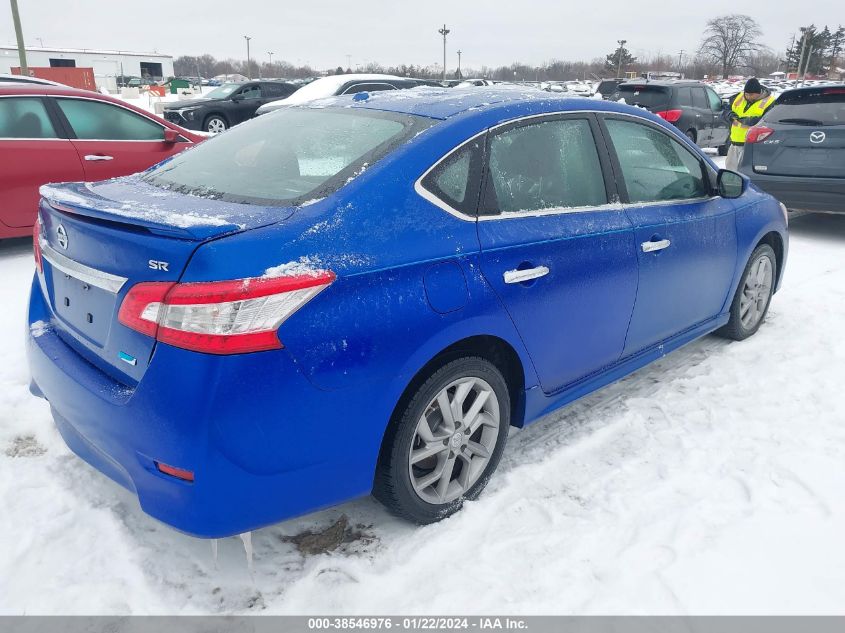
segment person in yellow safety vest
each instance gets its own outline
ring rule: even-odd
[[[747,134],[750,127],[758,123],[767,109],[771,106],[775,99],[769,92],[765,90],[756,78],[751,78],[745,83],[744,91],[736,96],[731,105],[730,116],[731,127],[730,134],[730,146],[726,161],[726,168],[734,171],[738,169],[742,158]]]

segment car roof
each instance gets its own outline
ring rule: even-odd
[[[73,96],[90,96],[94,94],[107,100],[112,100],[108,96],[92,91],[86,90],[60,85],[29,83],[2,83],[0,86],[0,94],[6,95],[13,94],[31,94]]]
[[[625,81],[622,85],[654,86],[661,87],[677,87],[706,86],[703,82],[696,80],[648,80],[644,79],[630,79]]]
[[[845,90],[845,83],[832,83],[828,84],[805,86],[788,89],[782,92],[780,96],[787,95],[793,95],[808,92],[819,92],[828,89]]]
[[[464,113],[532,105],[536,109],[550,112],[583,109],[599,109],[611,111],[630,112],[632,107],[581,97],[576,97],[562,93],[552,93],[524,86],[500,84],[493,86],[466,88],[437,88],[424,86],[407,90],[361,93],[357,95],[332,97],[311,102],[302,107],[326,107],[332,105],[361,108],[415,115],[444,120]],[[368,94],[362,99],[361,94]],[[645,112],[639,108],[639,113]]]

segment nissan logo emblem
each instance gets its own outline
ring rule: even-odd
[[[58,243],[61,248],[66,250],[68,247],[68,236],[66,231],[64,227],[60,224],[56,229],[57,239]]]
[[[826,135],[823,131],[813,131],[810,136],[810,141],[813,143],[821,143],[825,141]]]

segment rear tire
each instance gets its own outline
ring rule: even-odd
[[[508,434],[511,407],[508,387],[500,371],[490,361],[477,357],[464,357],[450,362],[438,369],[418,387],[402,410],[398,410],[385,435],[374,480],[373,495],[395,515],[419,524],[429,524],[448,517],[459,510],[466,499],[475,499],[487,484],[501,457]]]
[[[739,341],[746,339],[756,333],[764,321],[771,301],[777,276],[777,261],[773,248],[767,244],[761,244],[753,252],[745,268],[731,305],[729,322],[718,331],[720,335]]]
[[[695,129],[690,129],[685,132],[686,135],[694,144],[697,143],[697,133]]]

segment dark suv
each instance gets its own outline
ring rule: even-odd
[[[729,126],[727,120],[723,118],[724,106],[720,97],[709,87],[697,81],[657,81],[633,80],[619,85],[611,100],[618,100],[624,98],[627,104],[642,107],[660,116],[677,127],[701,147],[718,148],[720,155],[726,155],[729,136]]]
[[[739,170],[750,177],[753,183],[777,198],[791,211],[807,211],[845,214],[845,84],[820,87],[799,88],[782,93],[756,126],[749,129]]]
[[[269,81],[251,81],[243,83],[226,83],[200,98],[169,103],[164,110],[164,119],[189,129],[206,131],[212,133],[219,133],[232,126],[254,117],[258,108],[262,105],[291,95],[300,87],[289,82]]]

